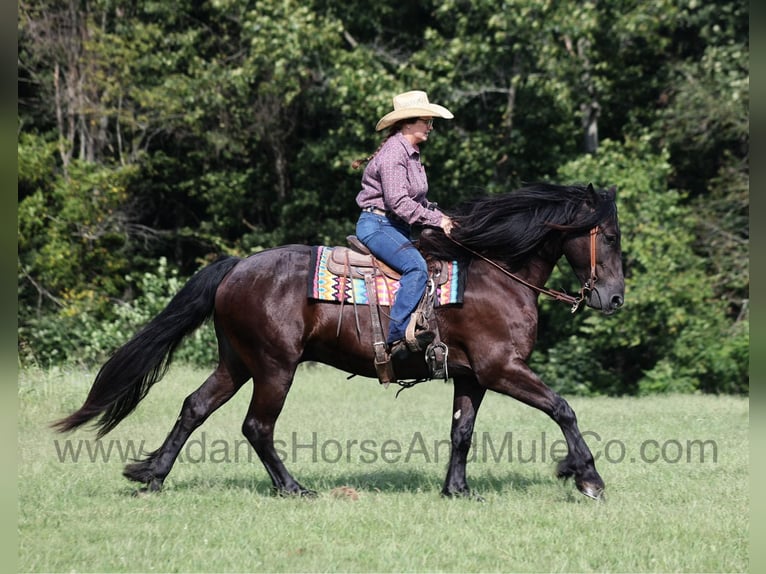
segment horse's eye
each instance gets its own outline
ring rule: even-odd
[[[616,235],[604,234],[604,238],[606,242],[609,246],[614,246],[617,242],[617,237]]]

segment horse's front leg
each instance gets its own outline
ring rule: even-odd
[[[454,394],[452,414],[451,439],[451,449],[447,475],[442,492],[443,496],[470,496],[470,490],[466,480],[466,471],[467,457],[471,444],[476,416],[486,391],[484,387],[479,386],[474,377],[455,377],[454,382]]]
[[[557,394],[557,399],[553,414],[551,416],[559,425],[565,437],[568,448],[568,455],[558,463],[557,476],[564,479],[574,477],[576,486],[581,493],[593,499],[598,499],[602,497],[605,485],[595,467],[595,463],[592,453],[583,438],[579,430],[575,413],[566,400]]]
[[[493,373],[488,373],[480,378],[481,383],[493,390],[505,394],[546,413],[558,424],[565,438],[568,449],[567,456],[558,464],[557,475],[562,479],[573,477],[579,492],[597,500],[603,495],[604,483],[596,469],[593,456],[578,427],[576,415],[566,400],[543,383],[541,379],[520,359],[512,359],[501,369],[493,369]]]

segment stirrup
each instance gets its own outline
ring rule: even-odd
[[[446,344],[440,340],[429,345],[425,353],[425,357],[432,379],[442,379],[447,381],[449,377],[447,364],[448,354],[448,348]]]
[[[389,350],[390,357],[396,357],[400,359],[405,358],[406,354],[413,353],[421,353],[425,350],[432,344],[436,337],[436,333],[429,330],[419,332],[410,340],[406,338],[400,339],[391,344]]]

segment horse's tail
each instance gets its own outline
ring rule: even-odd
[[[195,274],[173,298],[165,308],[125,344],[115,351],[99,371],[84,403],[77,411],[51,425],[60,432],[66,432],[79,427],[100,415],[97,424],[99,438],[105,435],[134,410],[153,385],[163,377],[172,360],[173,353],[186,336],[192,333],[211,317],[214,310],[216,290],[224,278],[241,259],[234,257],[223,257]]]

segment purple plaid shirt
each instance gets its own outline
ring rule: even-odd
[[[392,212],[410,225],[417,224],[440,227],[442,213],[435,208],[435,204],[427,201],[428,184],[425,170],[420,161],[420,152],[399,132],[388,139],[366,167],[362,177],[362,188],[355,200],[361,208],[372,207]]]

